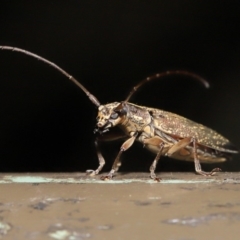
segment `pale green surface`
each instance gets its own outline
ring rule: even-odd
[[[83,177],[79,179],[66,177],[64,178],[56,178],[36,176],[32,175],[30,176],[26,176],[20,175],[22,176],[12,175],[6,175],[0,180],[0,184],[17,183],[70,183],[75,184],[73,183],[78,183],[85,184],[83,183],[114,184],[136,183],[147,183],[151,184],[157,183],[150,179],[145,179],[135,178],[127,179],[129,178],[119,180],[118,178],[114,178],[113,180],[103,181],[104,180],[99,180],[97,175],[95,178]],[[161,180],[161,184],[191,184],[200,183],[204,184],[209,183],[220,183],[224,182],[235,183],[240,183],[240,179],[234,179],[236,180],[230,179],[223,180],[221,179],[216,179],[213,177],[209,178],[205,178],[203,177],[200,179],[195,179],[195,178],[191,180],[189,179],[165,179]],[[193,173],[193,177],[195,177],[194,175]]]

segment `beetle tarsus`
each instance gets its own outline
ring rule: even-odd
[[[212,176],[216,174],[218,172],[220,172],[223,171],[219,168],[215,168],[205,176]]]
[[[158,177],[157,178],[155,174],[155,177],[150,176],[151,179],[155,182],[160,182],[162,179]]]
[[[98,174],[99,172],[95,170],[93,170],[89,169],[91,170],[86,170],[86,175],[90,176],[94,176]]]
[[[108,175],[102,176],[100,179],[105,181],[112,180],[113,176],[114,175],[109,174]]]
[[[160,182],[161,178],[157,177],[155,173],[153,172],[150,173],[150,178],[155,182]]]
[[[154,179],[154,181],[159,182],[161,181],[161,178],[157,177]]]
[[[218,172],[219,172],[223,171],[219,168],[215,168],[210,172],[206,172],[201,170],[199,171],[195,171],[199,174],[207,177],[213,176]]]

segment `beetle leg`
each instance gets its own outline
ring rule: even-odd
[[[164,147],[164,142],[161,142],[159,145],[160,148],[153,162],[150,167],[150,178],[154,180],[159,182],[160,180],[160,178],[156,177],[155,170],[158,162],[162,153],[162,151]]]
[[[146,138],[144,137],[142,141],[145,146],[145,144],[149,145],[158,146],[163,142],[160,137],[156,136],[155,136],[151,138]]]
[[[157,154],[154,160],[151,165],[149,171],[150,169],[150,178],[156,181],[160,181],[160,178],[156,177],[155,170],[158,162],[162,153],[162,151],[164,147],[164,142],[157,136],[151,138],[145,139],[143,141],[144,146],[146,144],[155,146],[159,147],[158,153]]]
[[[137,136],[136,132],[132,137],[128,139],[123,143],[117,156],[114,162],[111,170],[108,174],[109,175],[103,176],[100,178],[103,180],[107,180],[112,179],[113,176],[116,171],[117,173],[119,166],[120,168],[121,163],[121,159],[120,158],[123,152],[127,150],[131,147],[135,140]]]
[[[194,138],[192,138],[193,146],[194,161],[195,167],[195,171],[199,174],[205,176],[212,176],[217,172],[221,171],[221,169],[219,168],[215,168],[210,172],[208,172],[202,171],[201,167],[200,162],[197,156],[197,152],[196,139]]]
[[[196,139],[194,138],[185,138],[179,141],[179,142],[175,144],[168,150],[167,155],[170,156],[174,154],[174,153],[187,146],[191,143],[193,143],[193,153],[194,157],[195,171],[199,174],[205,176],[212,176],[217,172],[221,171],[221,169],[219,168],[215,168],[210,172],[206,172],[202,170],[200,162],[197,156],[197,148]]]
[[[127,136],[125,134],[121,132],[117,132],[111,131],[111,132],[96,138],[95,142],[95,146],[99,163],[99,165],[97,169],[95,170],[89,169],[91,170],[86,170],[86,174],[90,176],[94,176],[98,174],[102,169],[105,164],[105,160],[100,150],[99,143],[99,142],[104,141],[112,141],[124,138]]]
[[[100,150],[98,142],[98,139],[95,140],[95,145],[98,158],[99,164],[98,168],[95,170],[86,170],[86,174],[91,176],[95,176],[95,175],[99,174],[99,173],[102,169],[105,164],[105,160]]]
[[[171,156],[174,153],[185,147],[191,143],[193,141],[192,138],[185,138],[181,140],[175,144],[168,150],[167,155],[167,156]]]

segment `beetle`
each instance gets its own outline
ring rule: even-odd
[[[196,173],[205,176],[212,176],[217,172],[222,170],[219,168],[214,168],[212,171],[208,172],[202,170],[200,162],[210,163],[214,163],[226,161],[233,154],[239,153],[235,146],[230,143],[230,141],[215,131],[201,124],[195,122],[176,114],[162,110],[138,105],[128,102],[132,96],[141,86],[150,81],[161,78],[168,75],[184,75],[200,81],[205,87],[209,87],[208,82],[199,76],[193,73],[185,71],[169,71],[153,75],[143,80],[135,86],[124,101],[105,104],[100,104],[99,100],[92,94],[78,81],[71,75],[54,63],[36,54],[23,49],[9,46],[0,46],[0,50],[9,50],[19,52],[28,55],[48,64],[59,71],[78,86],[87,95],[89,99],[98,109],[97,121],[94,133],[99,133],[100,137],[97,137],[95,142],[99,163],[97,170],[86,170],[87,174],[93,176],[99,174],[105,163],[105,161],[100,151],[98,144],[99,140],[113,140],[122,138],[126,139],[121,146],[118,154],[114,161],[111,171],[106,175],[100,178],[104,180],[112,179],[114,175],[118,170],[121,164],[121,158],[122,153],[130,148],[135,141],[139,141],[149,150],[156,154],[156,155],[150,167],[150,178],[159,181],[160,179],[156,176],[155,171],[156,167],[161,155],[168,156],[172,158],[194,162]],[[113,127],[119,127],[122,131],[122,133],[109,138],[106,133]]]

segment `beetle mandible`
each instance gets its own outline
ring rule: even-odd
[[[230,143],[230,141],[215,131],[205,126],[173,113],[153,108],[143,106],[139,106],[129,102],[133,94],[143,85],[147,82],[169,75],[183,75],[194,78],[202,83],[205,87],[209,86],[208,82],[199,76],[193,73],[185,71],[169,71],[153,75],[143,80],[135,86],[124,101],[120,102],[115,102],[104,105],[100,104],[99,100],[93,95],[79,82],[71,75],[54,63],[40,56],[26,50],[9,46],[0,46],[0,50],[9,50],[23,53],[46,63],[58,70],[79,87],[87,95],[89,99],[98,109],[96,128],[94,131],[100,133],[100,138],[113,127],[117,126],[121,129],[123,133],[113,137],[112,140],[122,138],[126,139],[122,145],[118,154],[114,161],[111,171],[105,176],[100,178],[104,180],[111,179],[117,171],[121,164],[121,158],[122,153],[130,148],[135,141],[139,141],[148,149],[157,154],[150,167],[150,178],[159,181],[155,173],[156,167],[161,155],[168,156],[177,159],[189,161],[194,161],[195,169],[196,173],[205,176],[211,176],[220,171],[220,168],[214,168],[211,172],[206,172],[202,170],[200,162],[211,163],[218,162],[222,162],[226,160],[233,154],[237,154],[238,150]],[[95,142],[99,163],[97,170],[87,170],[87,174],[92,175],[97,175],[103,168],[105,161],[99,149],[98,144],[99,137]]]

